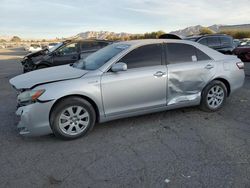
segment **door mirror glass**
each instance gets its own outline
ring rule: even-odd
[[[112,66],[111,70],[114,72],[125,71],[127,70],[127,64],[122,62],[119,62],[113,65]]]

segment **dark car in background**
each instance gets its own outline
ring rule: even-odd
[[[235,47],[233,40],[233,39],[231,36],[222,34],[211,34],[209,35],[205,35],[186,37],[185,40],[190,40],[207,46],[224,54],[232,54],[233,51]]]
[[[237,55],[237,57],[241,59],[244,62],[250,62],[250,41],[245,42],[241,43],[238,47],[234,49],[233,54]]]
[[[24,72],[28,72],[33,70],[56,66],[73,63],[82,58],[86,57],[92,53],[112,43],[111,41],[101,40],[85,40],[75,39],[73,40],[69,40],[59,43],[55,46],[49,49],[47,48],[34,53],[31,53],[25,56],[21,63],[22,63]]]

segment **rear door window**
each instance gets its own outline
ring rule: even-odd
[[[173,64],[176,63],[180,63],[196,61],[200,61],[211,60],[211,58],[206,54],[200,50],[193,46],[188,44],[176,43],[169,43],[166,45],[166,49],[167,63]]]
[[[196,51],[195,47],[192,46],[187,44],[177,43],[168,43],[166,47],[167,62],[170,63],[178,63],[187,62],[191,62],[193,61],[192,56],[196,56]]]

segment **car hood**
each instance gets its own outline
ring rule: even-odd
[[[36,52],[33,52],[26,55],[25,57],[30,58],[37,56],[44,55],[46,53],[47,49],[43,49]]]
[[[10,79],[10,84],[16,88],[17,90],[22,89],[27,89],[34,88],[35,86],[53,82],[56,82],[64,80],[74,79],[79,78],[86,74],[88,71],[75,68],[69,65],[62,65],[64,66],[60,66],[42,69],[23,74]]]

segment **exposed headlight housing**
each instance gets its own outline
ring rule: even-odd
[[[39,97],[46,91],[44,90],[27,90],[29,91],[25,91],[19,94],[17,98],[18,102],[21,106],[30,104],[36,102]]]

